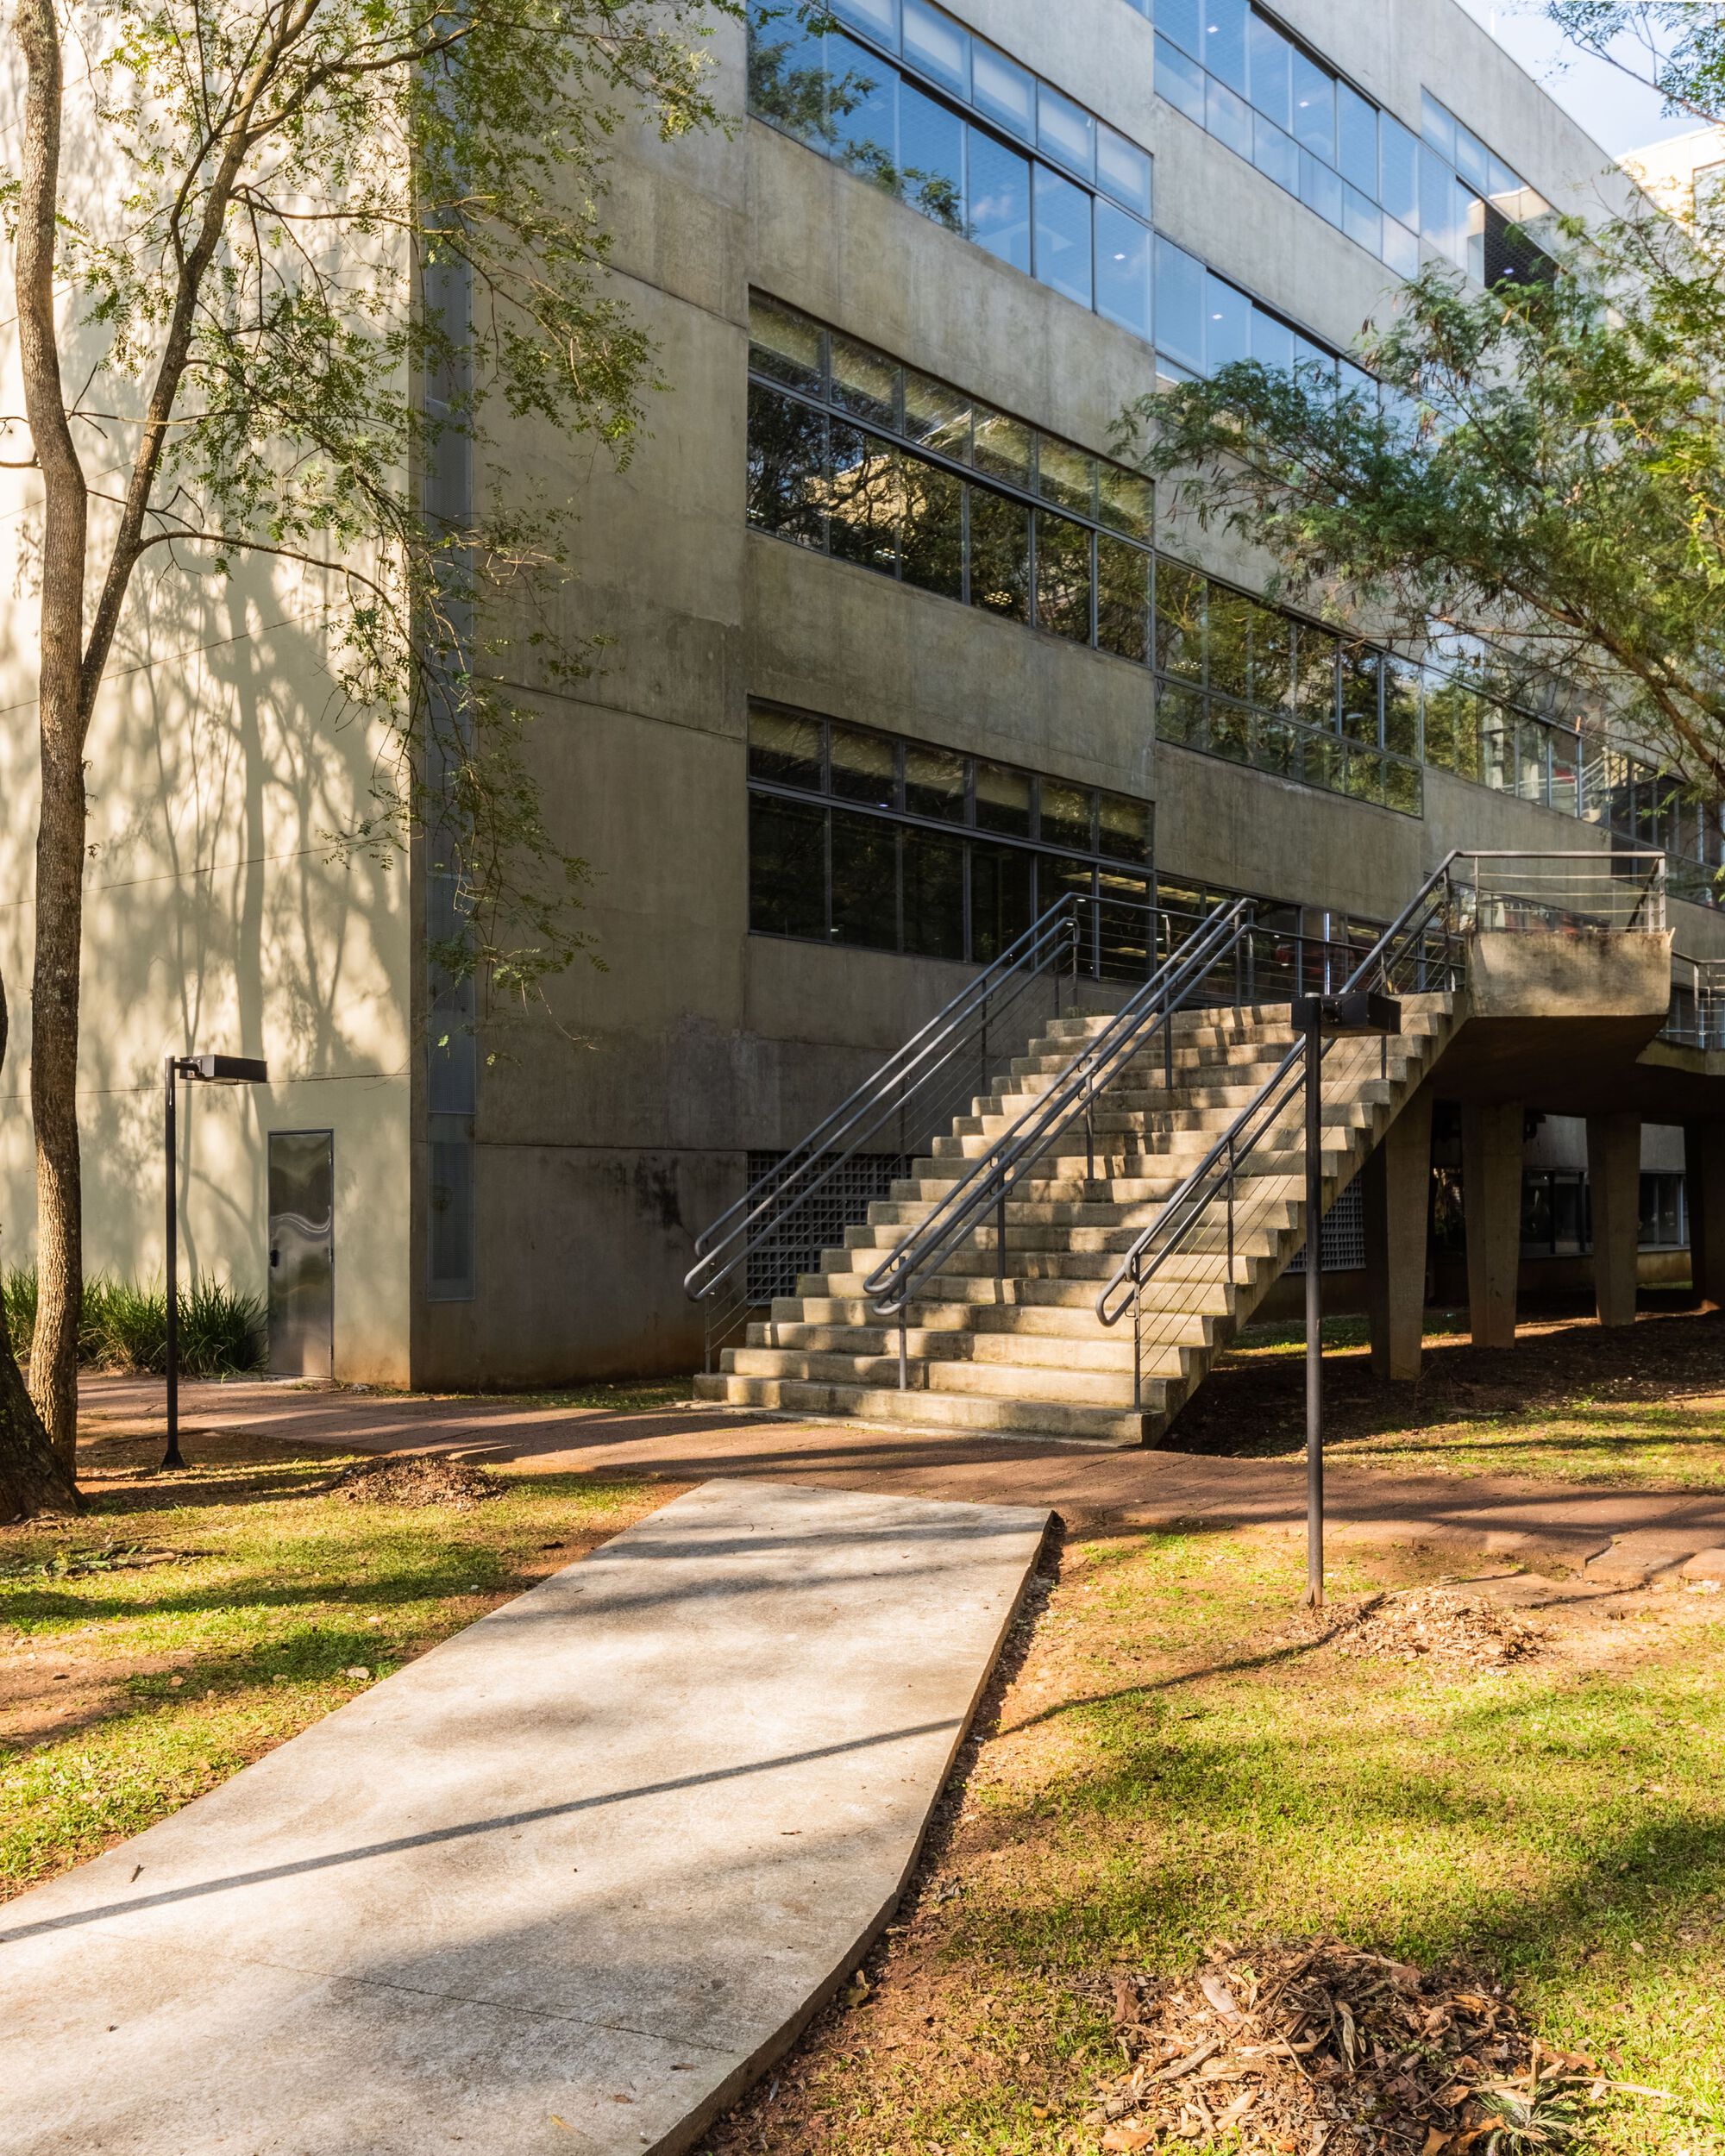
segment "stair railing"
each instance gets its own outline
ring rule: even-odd
[[[1204,919],[1100,1031],[1083,1043],[1046,1091],[1038,1095],[961,1175],[950,1191],[864,1282],[864,1294],[878,1314],[898,1319],[900,1390],[908,1389],[908,1313],[925,1282],[992,1221],[997,1279],[1007,1276],[1007,1204],[1021,1181],[1033,1173],[1082,1119],[1085,1128],[1086,1181],[1095,1180],[1095,1112],[1097,1098],[1161,1037],[1166,1071],[1171,1082],[1174,1013],[1202,996],[1226,968],[1237,1002],[1250,971],[1255,907],[1244,899]]]

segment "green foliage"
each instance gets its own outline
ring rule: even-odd
[[[166,1305],[165,1289],[97,1275],[85,1281],[78,1336],[78,1358],[85,1367],[138,1373],[159,1373],[166,1368]],[[179,1295],[180,1366],[186,1376],[218,1377],[243,1374],[261,1369],[266,1348],[266,1313],[262,1300],[216,1281],[198,1278]],[[31,1268],[9,1270],[3,1280],[6,1314],[15,1352],[22,1363],[28,1356],[38,1295],[35,1271]]]
[[[1725,110],[1725,16],[1717,7],[1697,4],[1695,0],[1547,0],[1546,13],[1555,25],[1584,50],[1645,79],[1664,97],[1670,110],[1688,111],[1704,122],[1716,123]]]

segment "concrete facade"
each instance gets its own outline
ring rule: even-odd
[[[747,736],[751,699],[1151,803],[1157,875],[1356,922],[1386,923],[1452,849],[1609,849],[1601,824],[1429,768],[1417,817],[1157,741],[1151,671],[747,528],[750,294],[759,291],[1100,457],[1122,409],[1155,383],[1150,346],[746,112],[743,28],[724,22],[711,41],[731,131],[669,147],[646,134],[618,140],[610,204],[615,288],[656,342],[668,392],[652,399],[649,436],[620,476],[586,444],[505,427],[479,490],[506,488],[520,473],[580,501],[581,519],[563,627],[612,640],[579,694],[527,678],[541,715],[535,749],[555,837],[595,870],[586,918],[606,967],[553,984],[549,1014],[514,1026],[478,1081],[472,1296],[436,1300],[427,1293],[428,1148],[411,879],[330,865],[311,845],[320,782],[292,730],[250,765],[223,745],[223,835],[185,848],[193,774],[150,778],[147,698],[184,680],[180,660],[150,661],[110,710],[136,776],[97,810],[104,876],[160,891],[172,962],[120,911],[93,932],[86,1133],[117,1173],[91,1179],[89,1263],[135,1275],[160,1264],[148,1144],[152,1075],[165,1045],[230,1046],[269,1056],[304,1092],[200,1106],[187,1138],[189,1257],[255,1288],[265,1281],[259,1150],[267,1130],[316,1117],[337,1129],[337,1374],[498,1386],[692,1368],[702,1326],[681,1289],[695,1234],[745,1188],[749,1156],[789,1149],[969,976],[957,963],[750,932]],[[1153,33],[1126,0],[963,0],[955,16],[1154,156],[1156,229],[1300,329],[1344,353],[1395,282],[1386,266],[1174,109],[1154,88]],[[1382,10],[1286,0],[1288,28],[1417,134],[1429,90],[1556,204],[1596,200],[1606,158],[1452,0],[1405,0]],[[317,665],[245,623],[223,723],[242,743],[267,693],[304,718]],[[0,1208],[16,1257],[32,1204],[27,1122],[17,1102],[0,1144]],[[1725,955],[1725,930],[1710,912],[1678,906],[1683,949]],[[8,980],[22,978],[28,925],[16,906],[0,913]],[[1261,582],[1262,565],[1213,536],[1201,544],[1216,572]],[[28,730],[4,737],[9,799],[27,797]],[[353,742],[325,791],[352,793],[364,761]]]

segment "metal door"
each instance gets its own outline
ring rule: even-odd
[[[269,1370],[273,1376],[329,1378],[333,1375],[333,1135],[329,1131],[276,1131],[268,1137],[269,1276]]]

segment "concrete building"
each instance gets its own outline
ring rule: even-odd
[[[323,837],[364,794],[365,743],[304,738],[332,626],[327,599],[263,582],[225,624],[177,586],[173,625],[145,621],[104,703],[93,841],[86,1098],[91,1269],[160,1267],[153,1136],[161,1053],[196,1045],[267,1054],[279,1082],[257,1096],[200,1103],[186,1132],[188,1257],[261,1289],[291,1216],[328,1202],[333,1288],[276,1363],[412,1383],[506,1385],[694,1367],[704,1322],[682,1290],[695,1236],[1063,892],[1192,909],[1245,894],[1284,943],[1368,945],[1451,850],[1664,849],[1677,948],[1699,962],[1725,955],[1725,926],[1703,899],[1722,857],[1720,824],[1624,746],[1480,694],[1453,651],[1415,666],[1259,602],[1266,564],[1176,524],[1117,459],[1116,421],[1154,385],[1249,354],[1367,383],[1349,353],[1398,279],[1436,252],[1477,279],[1544,273],[1518,231],[1622,183],[1604,154],[1452,0],[837,0],[824,30],[793,0],[764,0],[713,40],[733,131],[668,147],[646,135],[618,142],[612,202],[617,285],[657,342],[665,379],[642,452],[619,477],[582,445],[518,429],[471,483],[496,489],[526,470],[583,501],[571,624],[613,640],[580,693],[529,680],[555,836],[594,866],[588,919],[607,965],[555,984],[551,1021],[441,1050],[428,1013],[423,877],[330,859]],[[0,1213],[17,1244],[33,1206],[19,1041],[0,1156]],[[197,698],[208,755],[196,769],[152,764],[154,707]],[[1581,1131],[1545,1122],[1527,1160],[1546,1177],[1583,1164]],[[20,808],[30,793],[28,730],[16,697],[3,783]],[[28,913],[0,911],[7,978],[22,978]],[[894,1156],[885,1143],[858,1165],[853,1201],[885,1189]],[[1647,1175],[1681,1175],[1681,1143],[1648,1130]],[[1540,1221],[1571,1204],[1547,1180]]]

